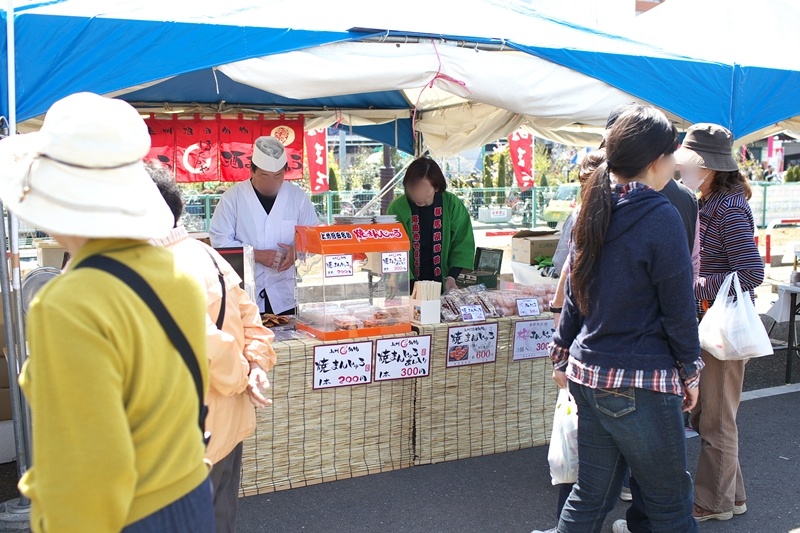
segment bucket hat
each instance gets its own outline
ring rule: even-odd
[[[733,155],[733,136],[729,130],[720,125],[707,123],[700,123],[692,126],[688,129],[684,141],[675,154],[676,163],[682,165],[690,165],[718,171],[731,172],[740,169]]]
[[[93,238],[126,238],[147,240],[166,236],[173,226],[174,218],[146,170],[143,161],[150,148],[150,136],[146,125],[137,111],[128,103],[90,93],[77,93],[55,102],[47,113],[40,131],[6,138],[0,141],[0,196],[8,209],[38,229],[52,234]]]

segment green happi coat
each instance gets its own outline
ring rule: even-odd
[[[474,266],[475,246],[474,235],[470,217],[466,208],[460,199],[453,194],[446,191],[442,193],[443,214],[442,219],[442,250],[441,254],[442,268],[442,280],[446,277],[451,268],[457,267],[468,270],[473,270]],[[403,225],[412,243],[410,251],[410,275],[413,280],[413,260],[414,254],[411,224],[412,212],[408,197],[404,195],[392,201],[388,209],[388,214],[396,215],[398,219]]]

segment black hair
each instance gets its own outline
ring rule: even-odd
[[[587,289],[596,275],[594,269],[602,250],[612,211],[612,194],[610,180],[610,172],[623,179],[632,180],[640,176],[661,156],[674,153],[678,145],[678,134],[676,128],[661,111],[649,106],[635,106],[626,111],[618,118],[606,137],[606,161],[597,168],[582,190],[583,203],[573,229],[575,252],[570,281],[575,300],[582,315],[586,315],[591,299]]]
[[[444,192],[447,188],[447,182],[441,169],[437,163],[432,159],[428,157],[420,157],[411,163],[406,171],[403,181],[403,185],[405,190],[424,179],[428,180],[437,192]]]
[[[145,166],[151,178],[158,188],[160,193],[172,212],[174,217],[174,227],[177,227],[179,221],[183,213],[184,205],[183,197],[180,189],[168,170],[164,167],[154,162],[148,162]]]

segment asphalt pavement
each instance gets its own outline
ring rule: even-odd
[[[527,533],[536,528],[545,529],[554,526],[557,491],[550,483],[546,447],[538,447],[513,452],[412,468],[241,499],[238,531],[242,533],[261,532],[436,533]],[[703,532],[748,533],[800,532],[800,387],[794,386],[794,392],[744,401],[739,410],[740,456],[748,493],[748,512],[727,522],[708,522],[700,525]],[[689,464],[693,472],[697,461],[699,438],[688,439]],[[607,520],[605,531],[610,531],[612,521],[623,517],[627,505],[620,501]]]

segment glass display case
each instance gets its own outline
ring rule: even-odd
[[[336,340],[410,332],[409,301],[409,240],[401,223],[387,224],[342,225],[313,227],[301,226],[296,228],[296,248],[298,259],[296,288],[297,312],[297,328],[306,331],[323,340]]]

